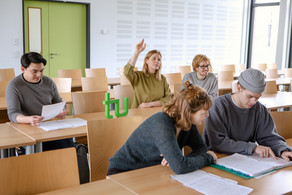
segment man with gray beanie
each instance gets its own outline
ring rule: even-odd
[[[209,112],[209,116],[205,121],[205,126],[203,134],[203,137],[208,147],[208,149],[228,154],[237,153],[248,155],[255,153],[261,157],[266,158],[271,156],[277,159],[277,156],[289,161],[292,156],[292,148],[287,145],[284,139],[278,134],[273,120],[266,107],[259,102],[258,101],[265,89],[265,78],[262,72],[258,70],[250,68],[241,73],[238,79],[237,92],[233,94],[226,94],[218,97],[213,100],[213,104]]]

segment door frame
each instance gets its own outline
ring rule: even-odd
[[[75,2],[67,1],[66,2],[53,0],[35,0],[37,1],[52,2],[63,3],[80,4],[85,5],[86,7],[86,68],[90,68],[90,3],[79,2]],[[24,17],[25,19],[24,12],[24,1],[26,0],[22,0],[22,17],[23,23],[22,21],[23,27],[23,55],[25,52],[25,24]]]

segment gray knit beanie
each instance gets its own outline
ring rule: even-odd
[[[248,69],[241,73],[238,79],[239,82],[242,86],[243,87],[248,90],[255,93],[262,93],[265,89],[266,84],[264,75],[261,71],[251,68]]]

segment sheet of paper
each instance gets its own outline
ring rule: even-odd
[[[184,185],[195,190],[200,192],[204,194],[214,194],[218,195],[222,194],[223,195],[228,194],[241,195],[245,195],[251,193],[253,189],[244,186],[238,185],[236,181],[231,180],[223,178],[213,174],[205,172],[205,171],[198,170],[190,173],[177,175],[171,175],[172,178],[180,182]]]
[[[43,121],[45,121],[53,118],[57,116],[64,108],[66,102],[62,102],[58,103],[49,105],[44,105],[42,108],[42,112],[41,116],[45,117],[44,118]]]
[[[46,131],[58,130],[59,129],[72,128],[81,126],[85,126],[87,123],[87,121],[83,119],[79,118],[70,118],[72,119],[55,120],[43,122],[37,127],[41,128]]]

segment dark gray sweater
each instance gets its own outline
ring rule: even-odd
[[[270,114],[265,106],[258,102],[249,109],[237,107],[233,102],[230,94],[217,97],[213,100],[213,104],[209,111],[209,117],[206,118],[203,136],[208,147],[216,152],[221,152],[229,154],[236,153],[251,155],[254,149],[257,145],[256,142],[260,145],[269,146],[277,156],[280,156],[282,151],[292,149],[288,146],[287,146],[285,141],[277,132],[275,124]]]
[[[213,162],[213,156],[207,153],[207,149],[205,144],[195,125],[192,125],[191,129],[187,131],[181,131],[177,140],[176,135],[175,121],[172,119],[164,112],[160,112],[151,116],[138,127],[132,134],[127,141],[116,153],[110,160],[109,169],[113,168],[127,171],[128,170],[132,170],[160,164],[164,156],[174,173],[181,174],[197,170]],[[187,156],[183,156],[181,148],[186,145],[190,146],[194,150]],[[163,157],[159,156],[163,153]]]
[[[48,105],[50,104],[62,102],[62,99],[59,94],[57,88],[55,84],[49,77],[43,76],[39,83],[30,83],[25,80],[21,74],[16,77],[10,81],[7,87],[6,92],[7,110],[9,118],[12,122],[16,122],[16,117],[21,114],[26,116],[37,115],[41,115],[43,105]]]

